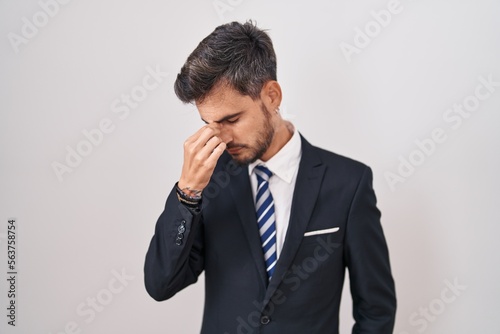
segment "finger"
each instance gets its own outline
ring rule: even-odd
[[[223,142],[221,138],[217,136],[213,136],[206,142],[205,146],[200,149],[197,154],[197,158],[198,158],[203,161],[207,159],[212,153],[215,148],[222,142]]]
[[[190,143],[194,142],[199,138],[201,134],[206,128],[206,126],[204,126],[199,129],[193,134],[186,139],[186,142],[190,142]]]
[[[199,129],[192,135],[186,140],[186,143],[195,143],[200,140],[200,138],[208,140],[211,136],[209,135],[212,133],[214,134],[212,136],[219,133],[218,129],[211,125],[205,125]]]
[[[221,155],[223,154],[226,149],[226,142],[225,144],[222,140],[213,150],[211,154],[207,159],[207,165],[216,167],[215,166],[216,164]]]
[[[199,130],[192,136],[184,142],[184,149],[185,159],[189,159],[193,158],[198,155],[199,155],[201,150],[203,149],[209,139],[213,137],[216,131],[212,128],[205,126]],[[208,153],[201,152],[204,156],[203,159],[207,157]]]
[[[199,137],[193,142],[193,144],[196,148],[200,149],[207,144],[208,141],[215,136],[219,135],[220,134],[220,130],[212,127],[206,126],[204,130],[200,133]]]

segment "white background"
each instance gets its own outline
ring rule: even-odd
[[[187,56],[216,26],[229,21],[255,19],[260,27],[269,29],[278,57],[278,76],[284,92],[283,116],[291,120],[311,143],[371,165],[389,247],[399,302],[395,334],[430,333],[499,333],[500,293],[499,245],[500,163],[500,86],[496,86],[460,124],[443,119],[449,108],[471,100],[482,77],[500,83],[500,2],[492,0],[468,1],[401,0],[389,23],[378,31],[372,14],[388,8],[388,1],[284,1],[243,0],[133,1],[73,1],[52,8],[52,17],[46,15],[37,1],[0,0],[0,185],[1,333],[199,333],[203,303],[203,279],[166,302],[156,303],[144,290],[142,269],[144,256],[168,192],[180,174],[183,140],[203,124],[193,106],[182,105],[173,94],[173,82]],[[7,326],[7,219],[16,218],[18,225],[17,327]],[[169,74],[158,77],[159,84],[128,115],[113,112],[112,103],[126,94],[138,93],[148,68]],[[355,46],[356,28],[362,29],[371,26],[371,42],[347,58],[341,50],[342,42]],[[68,150],[79,147],[88,155],[58,178],[54,163],[66,164]],[[95,129],[107,118],[113,129],[89,147],[82,131]],[[401,159],[411,159],[418,165],[391,187],[386,178],[388,172],[397,174]],[[340,333],[349,333],[352,325],[350,295],[344,292]],[[419,153],[416,141],[426,141],[438,127],[443,130],[444,142],[427,146],[427,154]],[[90,314],[92,297],[98,300],[94,318]],[[123,284],[114,280],[117,271],[127,276]],[[34,31],[22,26],[34,22],[41,25]],[[451,290],[447,284],[459,284],[459,290]],[[12,43],[14,33],[22,43]]]

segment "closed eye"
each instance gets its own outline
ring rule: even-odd
[[[230,123],[235,123],[239,120],[240,116],[240,115],[244,113],[244,111],[240,111],[240,112],[225,116],[219,120],[214,120],[213,122],[217,124],[219,124],[225,122],[232,124]],[[209,124],[210,122],[202,118],[202,120],[205,124]]]

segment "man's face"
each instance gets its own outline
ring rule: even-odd
[[[220,137],[227,145],[227,151],[238,164],[248,164],[260,158],[265,154],[273,140],[275,132],[272,119],[272,115],[261,100],[254,100],[248,96],[242,95],[235,90],[226,86],[218,87],[204,99],[202,103],[197,103],[198,110],[203,121],[211,126],[220,129]]]

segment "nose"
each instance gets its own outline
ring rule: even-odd
[[[219,126],[220,133],[219,136],[223,142],[224,141],[227,144],[231,142],[233,139],[232,132],[230,128],[225,126],[221,124]]]

